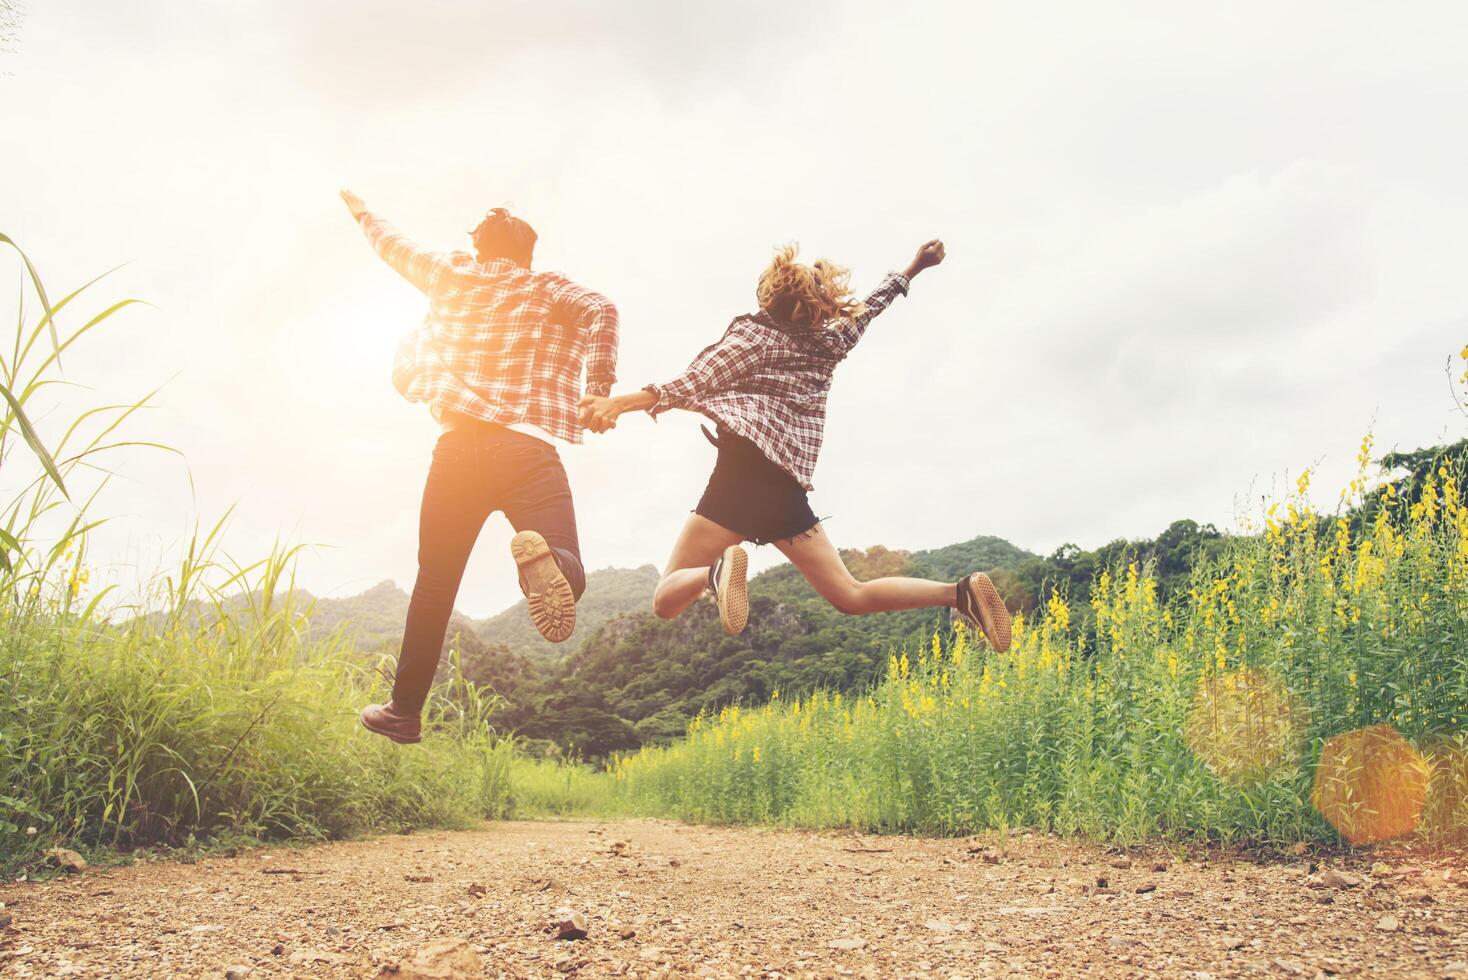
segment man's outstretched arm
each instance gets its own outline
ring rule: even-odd
[[[422,248],[392,227],[388,222],[368,211],[362,199],[349,190],[341,190],[341,196],[353,217],[362,228],[370,244],[383,260],[418,289],[426,294],[433,292],[449,264],[441,254]]]

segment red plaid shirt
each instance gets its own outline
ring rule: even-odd
[[[577,418],[584,363],[589,393],[606,395],[615,380],[618,339],[618,314],[612,302],[554,272],[533,272],[504,259],[481,264],[467,252],[436,253],[419,247],[377,216],[364,212],[359,221],[372,247],[393,268],[429,298],[430,309],[421,326],[402,341],[395,356],[392,375],[395,387],[408,401],[428,403],[436,419],[448,410],[503,425],[529,422],[570,443],[581,443],[583,430]]]
[[[703,413],[731,432],[750,440],[772,461],[791,474],[805,490],[813,489],[811,481],[823,438],[827,399],[834,370],[861,338],[872,319],[885,310],[897,296],[907,294],[909,283],[904,276],[891,272],[866,299],[863,313],[838,327],[815,331],[791,329],[763,311],[735,318],[719,341],[703,350],[679,377],[665,384],[647,386],[659,399],[649,411],[654,415],[679,407]]]

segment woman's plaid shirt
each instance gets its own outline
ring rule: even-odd
[[[845,324],[819,331],[798,331],[761,312],[736,318],[719,341],[703,350],[679,377],[665,384],[647,386],[659,400],[649,411],[654,415],[670,409],[679,408],[702,412],[730,431],[751,441],[772,461],[791,474],[808,491],[823,438],[827,399],[834,370],[861,338],[872,319],[885,310],[896,297],[908,293],[908,278],[891,272],[865,300],[865,311]]]
[[[612,302],[554,272],[533,272],[504,259],[482,264],[467,252],[438,253],[422,249],[378,217],[365,211],[358,219],[372,247],[391,266],[428,297],[431,307],[421,326],[401,342],[393,363],[393,384],[408,401],[428,403],[436,418],[449,411],[501,424],[529,422],[568,442],[580,443],[583,430],[577,418],[584,363],[588,393],[606,395],[614,382],[618,345],[618,314]]]

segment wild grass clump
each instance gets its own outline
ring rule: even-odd
[[[251,607],[217,615],[210,605],[191,606],[187,615],[142,615],[120,624],[69,616],[54,607],[18,617],[15,605],[0,606],[0,773],[5,788],[0,817],[0,853],[6,866],[24,861],[41,846],[60,841],[122,848],[226,833],[261,838],[326,838],[373,830],[393,831],[501,816],[508,812],[512,745],[489,725],[495,701],[459,677],[430,706],[433,733],[421,747],[400,748],[359,728],[355,713],[365,702],[383,696],[384,680],[338,641],[307,642],[301,612],[286,602],[276,607],[261,599]],[[265,564],[262,577],[279,567],[279,559]]]
[[[822,691],[695,719],[686,741],[617,758],[609,768],[619,796],[633,811],[699,820],[950,833],[1028,826],[1128,843],[1154,838],[1273,842],[1336,838],[1341,825],[1372,827],[1371,810],[1406,812],[1419,833],[1441,840],[1468,829],[1468,769],[1463,752],[1468,724],[1468,516],[1457,473],[1445,466],[1431,473],[1412,500],[1398,498],[1392,486],[1337,517],[1321,516],[1307,505],[1308,475],[1283,508],[1271,508],[1255,532],[1234,539],[1222,559],[1196,569],[1188,593],[1164,604],[1149,568],[1132,565],[1102,574],[1090,599],[1095,626],[1081,632],[1058,594],[1029,622],[1016,622],[1013,649],[997,655],[962,631],[891,659],[885,679],[857,697]],[[1334,737],[1378,725],[1390,726],[1412,748],[1316,772],[1323,746]],[[1328,822],[1310,803],[1321,779],[1352,780],[1352,786],[1320,788],[1351,811]],[[1354,494],[1363,494],[1367,444]]]

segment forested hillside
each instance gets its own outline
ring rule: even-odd
[[[630,611],[647,607],[660,574],[653,565],[645,565],[634,569],[608,568],[588,573],[586,591],[577,605],[577,626],[573,637],[565,644],[553,644],[543,638],[533,626],[524,599],[497,615],[477,622],[474,632],[488,646],[504,646],[538,663],[549,663],[563,659],[604,623],[614,617]]]

